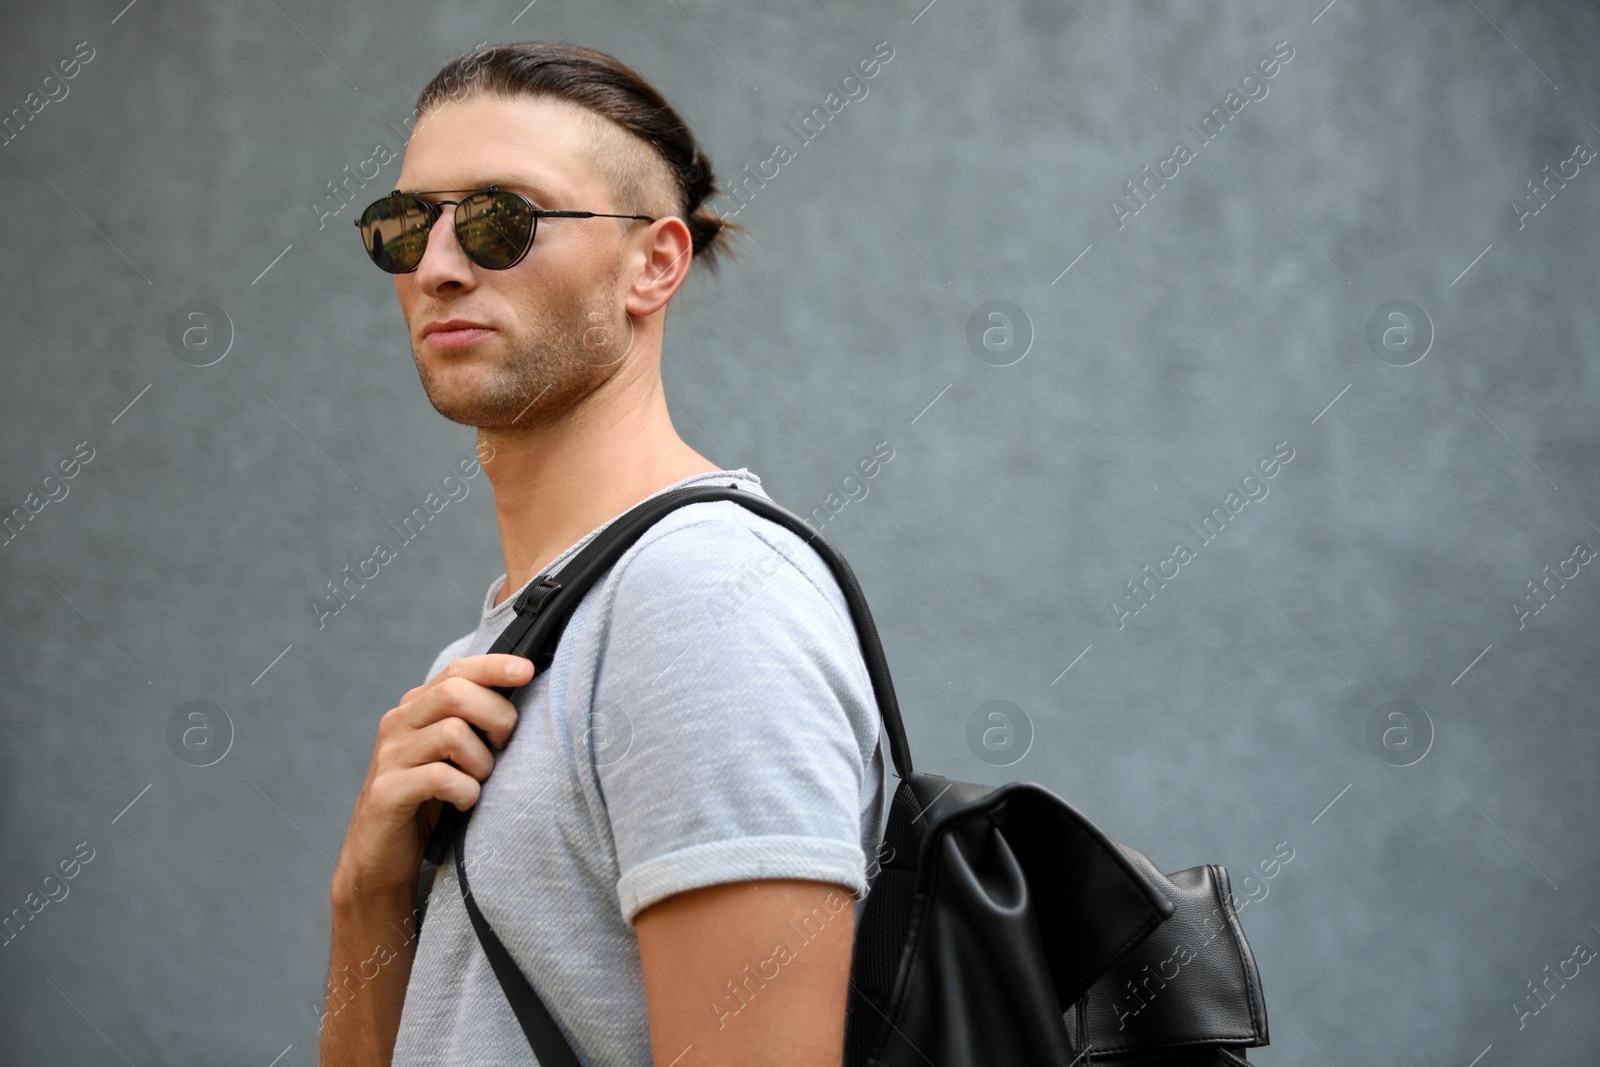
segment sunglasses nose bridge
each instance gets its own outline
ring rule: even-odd
[[[456,243],[458,251],[470,261],[472,257],[468,255],[461,243],[456,211],[461,201],[441,200],[436,202],[422,201],[428,209],[427,231],[421,254],[418,258],[417,264],[418,268],[431,247],[435,232],[440,229],[441,220],[447,222],[443,229],[448,235],[448,239]],[[446,220],[446,208],[450,209]]]

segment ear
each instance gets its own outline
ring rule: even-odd
[[[692,238],[684,221],[675,215],[659,219],[637,236],[624,257],[624,277],[631,276],[624,306],[629,313],[636,316],[648,316],[665,306],[685,280],[693,263],[693,247]]]

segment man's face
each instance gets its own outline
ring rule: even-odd
[[[498,429],[548,424],[569,413],[623,366],[633,325],[620,303],[627,285],[620,277],[626,236],[615,219],[541,219],[527,256],[509,270],[488,270],[472,262],[459,247],[453,227],[453,208],[446,207],[434,226],[417,271],[393,276],[397,297],[407,322],[421,382],[432,404],[445,417],[466,425]],[[396,187],[405,192],[481,189],[492,183],[525,195],[536,208],[641,214],[636,205],[613,205],[608,185],[593,163],[580,109],[562,101],[477,95],[443,104],[420,120],[408,147]],[[460,319],[486,325],[491,331],[450,344],[447,337],[422,335],[429,323]],[[426,196],[431,201],[460,199],[465,191]],[[648,226],[636,220],[628,234]]]

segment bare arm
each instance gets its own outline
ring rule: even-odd
[[[333,891],[333,927],[329,987],[322,1026],[321,1063],[324,1067],[352,1067],[391,1063],[416,943],[417,918],[413,913],[415,892],[392,897],[362,896],[335,887]]]
[[[731,883],[676,894],[641,911],[635,920],[645,984],[653,1059],[657,1067],[838,1067],[842,1064],[855,902],[848,888],[821,882],[789,879]]]
[[[494,768],[493,752],[505,749],[517,722],[516,708],[490,687],[522,684],[533,676],[532,663],[525,658],[496,654],[457,659],[427,683],[408,692],[380,721],[373,758],[354,810],[331,889],[333,927],[328,998],[322,1028],[320,1060],[321,1067],[387,1067],[393,1055],[416,944],[418,920],[413,911],[422,855],[431,828],[446,800],[464,810],[477,802],[481,784]],[[483,730],[488,746],[472,729]]]

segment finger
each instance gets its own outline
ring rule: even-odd
[[[390,743],[383,755],[384,766],[380,772],[411,769],[432,763],[448,761],[477,781],[485,781],[495,766],[494,755],[463,718],[448,716],[421,729],[408,732]]]
[[[412,818],[421,806],[435,800],[447,802],[464,812],[476,804],[481,792],[481,782],[462,770],[442,762],[430,762],[417,766],[394,769],[374,780],[370,797],[376,807],[389,812],[399,819]]]
[[[487,687],[520,685],[530,680],[535,672],[531,661],[525,657],[496,653],[456,658],[429,681],[428,685],[454,677],[461,677]]]
[[[409,703],[398,709],[398,717],[405,728],[412,731],[423,729],[443,719],[454,717],[463,719],[479,730],[498,751],[508,744],[517,722],[517,710],[508,698],[463,676],[457,676],[439,681]]]

